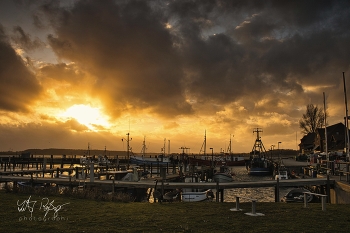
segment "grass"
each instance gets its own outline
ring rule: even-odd
[[[251,211],[251,203],[239,203],[243,211],[233,212],[228,209],[235,207],[235,203],[221,203],[211,202],[189,203],[176,202],[172,203],[122,202],[88,200],[69,196],[19,193],[11,193],[0,190],[0,203],[0,232],[132,232],[260,232],[348,232],[350,221],[350,205],[343,205],[327,204],[327,211],[321,211],[321,203],[310,203],[308,208],[303,208],[303,203],[257,203],[256,211],[265,214],[265,216],[254,217],[243,214]],[[22,203],[31,196],[30,201],[37,201],[34,206],[31,220],[28,208],[23,212],[19,212],[17,204]],[[58,208],[63,205],[57,212],[58,218],[53,221],[54,209],[47,212],[46,221],[42,221],[45,214],[43,206],[48,202],[45,198],[49,198],[49,203],[53,201],[52,206]]]

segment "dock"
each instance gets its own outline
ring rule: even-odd
[[[337,175],[321,175],[317,174],[317,177],[309,176],[302,173],[305,168],[309,166],[308,162],[300,162],[289,159],[283,159],[284,165],[289,168],[295,168],[298,173],[301,173],[300,179],[275,180],[253,181],[236,181],[224,183],[208,182],[189,183],[179,182],[180,174],[176,172],[176,168],[168,166],[166,167],[153,167],[158,171],[146,179],[142,178],[138,181],[123,181],[113,178],[113,173],[119,172],[121,167],[127,167],[119,163],[106,166],[93,165],[87,166],[78,166],[66,168],[61,166],[62,162],[57,161],[60,167],[54,167],[54,163],[46,169],[47,164],[40,164],[35,163],[30,167],[28,162],[26,167],[19,163],[15,165],[8,163],[2,167],[3,169],[0,173],[0,183],[5,183],[12,182],[15,184],[19,182],[26,182],[33,185],[47,183],[69,187],[100,188],[106,190],[113,190],[126,188],[129,189],[154,189],[157,183],[162,190],[168,190],[188,188],[197,189],[213,189],[217,190],[217,201],[224,201],[224,189],[248,188],[271,187],[275,189],[275,201],[279,202],[279,189],[283,187],[306,187],[317,186],[322,187],[323,192],[334,200],[338,201],[339,197],[332,190],[338,189],[341,191],[346,189],[345,194],[339,195],[348,197],[350,193],[350,173],[345,170]],[[184,167],[182,167],[179,172],[181,172]],[[152,165],[149,169],[152,171]],[[94,175],[89,177],[90,173]],[[64,173],[69,175],[62,175]]]

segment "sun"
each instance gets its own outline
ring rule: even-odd
[[[79,123],[84,125],[88,127],[89,129],[94,130],[95,130],[97,125],[98,126],[109,127],[108,118],[109,117],[105,116],[101,113],[99,108],[95,108],[88,105],[81,104],[77,104],[70,107],[64,112],[59,116],[65,119],[69,119],[73,118],[79,122]]]

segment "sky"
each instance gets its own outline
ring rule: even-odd
[[[298,123],[308,104],[324,107],[324,92],[329,126],[344,121],[345,107],[343,71],[345,75],[346,88],[350,91],[350,1],[307,1],[268,0],[264,1],[180,0],[129,1],[125,0],[85,0],[0,0],[0,151],[17,151],[33,148],[41,149],[50,148],[93,149],[126,150],[128,136],[133,153],[140,153],[144,139],[148,152],[161,153],[163,147],[169,153],[181,153],[184,147],[187,153],[200,153],[206,134],[206,153],[228,151],[231,140],[231,151],[235,153],[246,153],[252,150],[257,135],[252,132],[257,128],[262,130],[260,136],[266,149],[296,149],[303,135]]]

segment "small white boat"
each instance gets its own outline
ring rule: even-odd
[[[184,202],[195,202],[208,200],[212,200],[214,197],[214,195],[211,189],[207,189],[207,190],[200,189],[184,188],[182,191],[181,196],[181,200]],[[198,178],[200,177],[192,176],[194,177],[186,177],[185,180],[186,183],[198,182]]]
[[[183,191],[182,194],[182,201],[185,202],[197,202],[202,201],[209,200],[214,198],[214,195],[211,189],[207,189],[209,190],[201,191]]]

